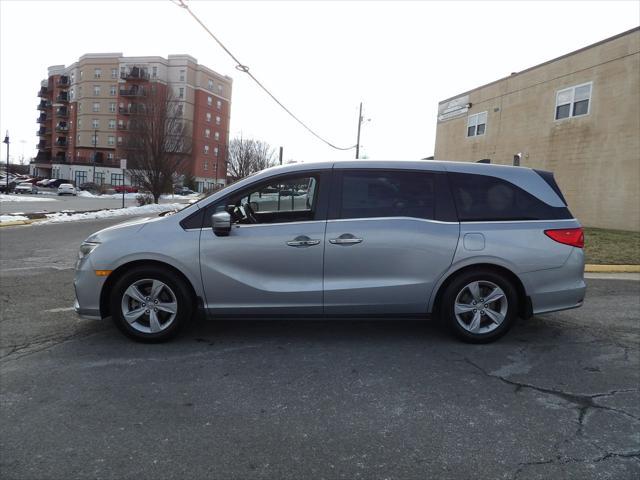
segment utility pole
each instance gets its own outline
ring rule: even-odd
[[[93,170],[92,183],[95,183],[96,167],[97,146],[97,130],[94,130],[94,142],[93,165]]]
[[[362,102],[360,102],[359,113],[358,122],[357,139],[356,150],[356,154],[355,158],[359,160],[360,139],[361,126],[363,118],[362,117]]]
[[[279,148],[279,164],[282,165],[283,163],[283,148],[281,145]]]
[[[7,150],[6,171],[6,189],[5,193],[8,194],[9,192],[9,146],[10,142],[9,137],[8,130],[7,130],[5,138],[3,142],[7,145]]]

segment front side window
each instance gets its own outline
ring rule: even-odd
[[[493,176],[457,173],[448,173],[452,186],[452,190],[460,221],[503,221],[559,219],[572,218],[566,207],[552,207],[511,182]]]
[[[258,214],[263,213],[272,213],[302,211],[311,212],[316,194],[317,181],[315,177],[303,177],[277,181],[267,184],[262,185],[257,189],[243,196],[240,200],[240,205],[248,203],[254,212]]]
[[[590,109],[590,102],[592,87],[592,83],[588,83],[557,91],[556,98],[555,119],[558,120],[588,114]]]
[[[487,119],[487,112],[483,112],[468,116],[467,129],[467,137],[480,136],[485,134]]]
[[[342,176],[342,197],[340,203],[339,217],[345,219],[383,217],[410,217],[426,219],[434,219],[434,174],[418,172],[360,171],[344,172]]]

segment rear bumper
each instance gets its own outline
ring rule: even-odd
[[[558,268],[526,273],[520,275],[528,295],[531,299],[533,315],[575,308],[582,306],[586,292],[586,285],[584,279],[584,254],[582,249],[574,248],[563,266]]]

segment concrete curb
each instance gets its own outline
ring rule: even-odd
[[[640,273],[640,265],[606,265],[587,264],[585,267],[585,272],[594,273]]]
[[[0,223],[0,227],[13,226],[25,225],[29,225],[35,222],[39,221],[39,219],[31,219],[27,220],[18,220],[6,222],[2,222]]]

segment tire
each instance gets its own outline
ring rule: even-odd
[[[133,268],[120,277],[116,282],[111,291],[110,306],[112,317],[116,325],[124,334],[137,341],[150,343],[163,342],[175,337],[192,316],[194,303],[189,289],[185,282],[167,269],[153,266],[143,266]],[[153,291],[155,287],[159,288],[156,298]],[[125,319],[125,311],[129,314],[130,320]],[[171,313],[172,308],[175,313]]]
[[[480,269],[466,271],[456,276],[445,289],[440,307],[442,319],[457,337],[466,343],[487,343],[495,341],[507,333],[514,323],[518,313],[518,295],[516,289],[510,280],[503,275],[495,271],[487,269]],[[487,300],[496,299],[487,303]]]

